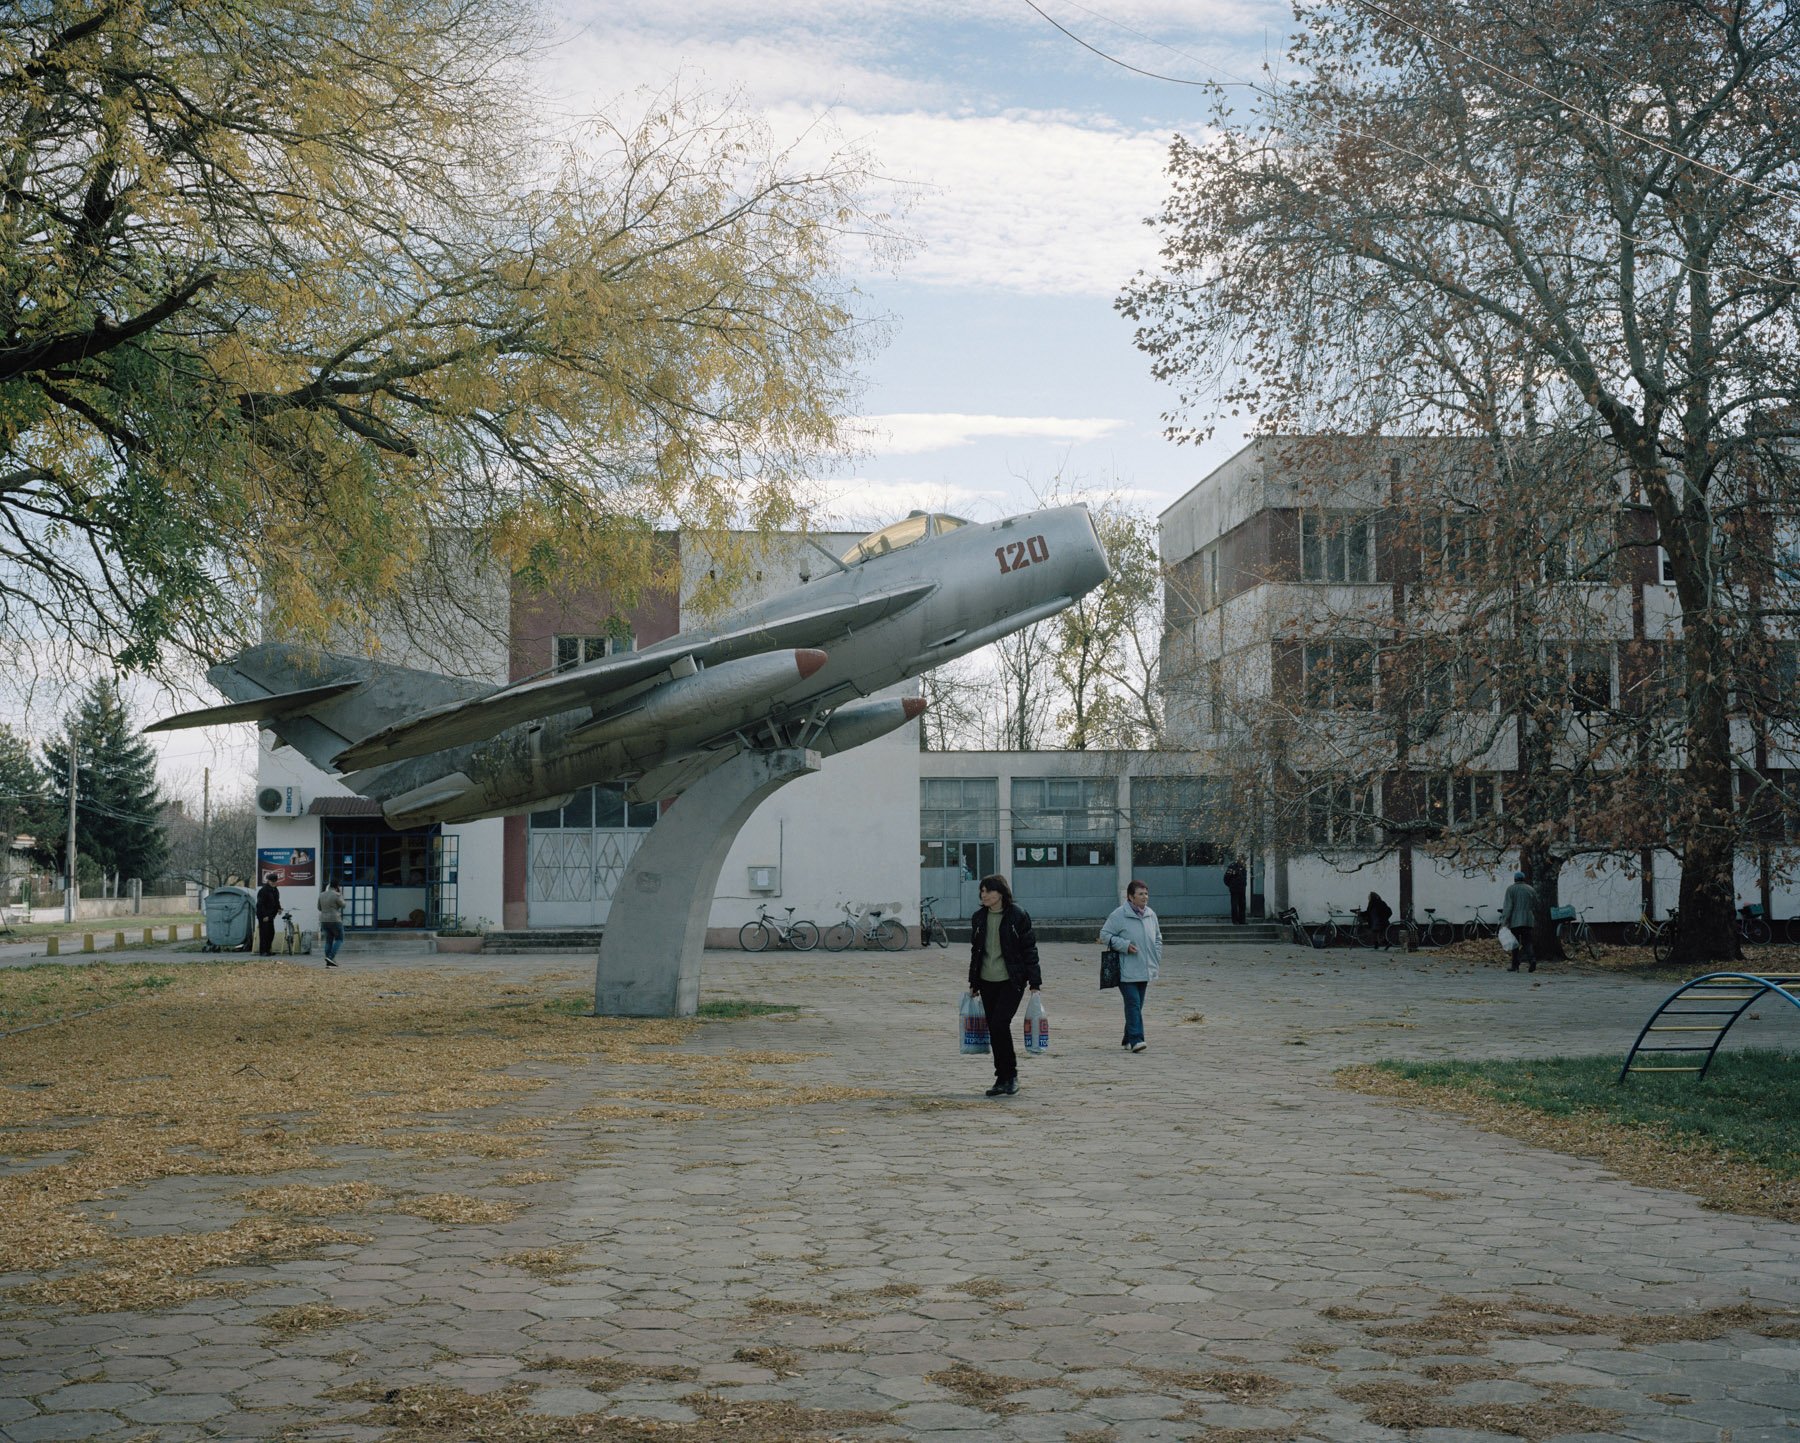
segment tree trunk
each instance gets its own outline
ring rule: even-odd
[[[1678,965],[1734,961],[1741,957],[1734,902],[1734,871],[1737,828],[1732,801],[1733,766],[1726,689],[1713,670],[1725,650],[1714,613],[1696,606],[1684,619],[1687,642],[1687,758],[1681,774],[1690,814],[1682,831],[1685,843],[1679,898],[1679,931],[1670,961]]]
[[[1534,951],[1539,960],[1567,960],[1550,915],[1551,909],[1558,905],[1560,874],[1563,859],[1541,847],[1529,845],[1521,849],[1521,867],[1537,894],[1538,900],[1533,921]]]

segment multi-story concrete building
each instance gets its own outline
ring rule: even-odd
[[[1473,448],[1426,437],[1342,442],[1313,437],[1254,441],[1188,491],[1161,516],[1162,556],[1169,578],[1163,661],[1172,733],[1194,755],[1198,772],[1228,778],[1235,815],[1258,814],[1268,903],[1318,917],[1378,892],[1401,909],[1430,907],[1454,919],[1497,900],[1517,858],[1468,841],[1519,795],[1519,732],[1501,706],[1507,678],[1491,674],[1476,642],[1438,648],[1428,672],[1404,675],[1406,652],[1452,632],[1477,604],[1476,572],[1491,580],[1498,566]],[[1631,764],[1617,738],[1657,730],[1665,747],[1680,731],[1667,686],[1680,672],[1681,616],[1647,509],[1602,486],[1590,520],[1543,534],[1507,579],[1535,599],[1544,639],[1535,654],[1568,716],[1558,764],[1600,776]],[[1560,898],[1606,921],[1662,914],[1677,898],[1680,865],[1670,851],[1605,835],[1567,837]],[[1738,854],[1737,893],[1783,917],[1800,909],[1800,888],[1781,880],[1779,846],[1796,839],[1793,808],[1765,807],[1771,823]],[[1772,728],[1740,710],[1732,725],[1748,788],[1798,765],[1791,729]],[[1797,646],[1791,635],[1768,639],[1770,688],[1792,697]],[[1400,708],[1431,712],[1430,725],[1408,726]]]

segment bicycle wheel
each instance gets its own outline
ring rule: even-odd
[[[934,917],[930,929],[930,941],[940,948],[947,948],[949,943],[948,933],[943,923]]]
[[[840,922],[826,929],[821,936],[822,945],[830,952],[841,952],[849,948],[855,940],[856,933],[853,925],[848,922]]]
[[[790,927],[787,940],[794,949],[800,951],[811,951],[820,941],[820,931],[812,921],[801,920],[793,923]]]
[[[1399,947],[1405,945],[1407,938],[1407,925],[1401,922],[1396,921],[1389,923],[1385,930],[1385,944],[1389,947]]]
[[[1638,946],[1653,946],[1658,935],[1658,931],[1641,918],[1626,930],[1626,939],[1629,945]]]
[[[1668,964],[1674,952],[1677,935],[1676,927],[1666,924],[1655,936],[1652,946],[1654,960],[1659,966]]]
[[[876,939],[883,949],[891,951],[901,950],[906,946],[908,938],[905,926],[898,920],[890,917],[881,921],[875,930]]]
[[[1772,937],[1772,931],[1770,926],[1763,918],[1754,918],[1746,920],[1745,929],[1746,939],[1753,944],[1760,944],[1769,942]]]
[[[740,947],[749,952],[761,952],[768,946],[770,939],[770,929],[760,921],[753,921],[742,926],[739,933]]]

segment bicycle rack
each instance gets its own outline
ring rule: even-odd
[[[1689,981],[1665,998],[1640,1032],[1625,1061],[1616,1085],[1622,1085],[1627,1076],[1634,1073],[1696,1073],[1704,1077],[1726,1033],[1751,1005],[1771,992],[1800,1008],[1800,997],[1793,989],[1800,986],[1800,975],[1761,976],[1738,972],[1713,972]],[[1641,1053],[1705,1053],[1698,1066],[1632,1065]],[[1645,1040],[1654,1033],[1710,1034],[1710,1040],[1687,1044],[1645,1046]],[[1730,1005],[1680,1005],[1693,1003]],[[1704,1018],[1712,1021],[1685,1021]]]

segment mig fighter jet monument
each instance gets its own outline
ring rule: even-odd
[[[595,1006],[602,1016],[684,1016],[696,1012],[704,931],[721,868],[738,831],[763,799],[832,756],[892,731],[924,710],[920,698],[872,699],[874,694],[1060,612],[1107,578],[1109,563],[1085,506],[1050,508],[983,525],[921,511],[869,535],[838,557],[823,549],[798,586],[726,616],[715,626],[683,632],[644,649],[504,686],[277,643],[255,646],[208,671],[208,678],[232,703],[155,722],[150,732],[251,720],[379,806],[395,827],[461,822],[550,806],[590,783],[623,781],[633,802],[679,798],[658,820],[617,886],[599,950]]]

